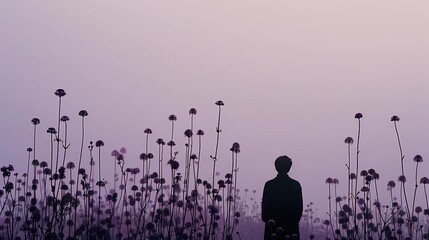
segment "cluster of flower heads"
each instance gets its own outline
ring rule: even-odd
[[[238,224],[240,219],[251,224],[258,224],[258,202],[255,196],[247,199],[248,190],[244,192],[245,198],[241,198],[237,185],[239,144],[235,141],[230,149],[233,154],[230,161],[232,165],[231,172],[226,173],[224,178],[217,174],[214,160],[212,165],[213,175],[218,179],[204,180],[199,174],[202,154],[192,150],[193,138],[198,138],[195,142],[201,147],[204,130],[197,130],[194,136],[193,117],[198,113],[195,108],[190,108],[191,127],[183,132],[189,141],[185,144],[187,153],[179,160],[180,154],[175,150],[174,131],[174,123],[178,118],[172,114],[168,118],[171,123],[171,139],[165,141],[160,138],[155,141],[158,146],[158,154],[149,152],[151,129],[147,128],[143,131],[146,137],[146,149],[140,155],[142,165],[138,167],[127,166],[126,155],[127,151],[124,147],[111,152],[114,162],[114,178],[112,182],[107,181],[101,170],[104,144],[103,140],[90,141],[86,149],[89,154],[84,154],[85,130],[85,120],[88,115],[87,110],[81,110],[78,114],[81,118],[82,128],[80,154],[75,162],[69,160],[67,132],[70,117],[61,114],[61,105],[66,93],[63,89],[57,89],[54,95],[58,97],[58,124],[56,128],[50,126],[46,131],[50,136],[50,159],[46,161],[37,160],[36,149],[38,136],[37,131],[41,121],[37,117],[30,120],[34,127],[33,136],[33,147],[27,148],[28,156],[28,166],[26,172],[21,175],[17,173],[12,164],[1,168],[4,185],[0,192],[0,239],[94,239],[231,239],[235,236],[240,237]],[[218,143],[221,131],[220,124],[222,101],[217,101],[219,116],[216,131]],[[217,147],[212,159],[217,160]],[[169,150],[170,154],[163,154]]]
[[[400,165],[401,173],[396,181],[392,180],[388,181],[387,186],[388,196],[387,203],[382,204],[379,194],[378,182],[381,176],[373,169],[359,171],[359,158],[360,148],[359,148],[362,114],[358,113],[354,115],[358,122],[358,132],[356,153],[355,172],[351,167],[351,146],[356,141],[351,137],[347,137],[344,141],[348,147],[348,153],[349,159],[346,165],[348,173],[348,177],[346,182],[348,191],[346,196],[341,197],[337,195],[336,185],[339,183],[333,178],[327,178],[325,182],[329,185],[328,192],[329,210],[327,219],[323,221],[326,231],[326,239],[429,239],[429,203],[427,195],[426,186],[429,182],[428,177],[421,177],[418,182],[418,167],[423,161],[422,155],[415,155],[412,160],[415,164],[414,189],[412,196],[406,189],[405,163],[398,128],[399,117],[395,115],[391,117],[397,137],[400,153]],[[426,209],[416,205],[416,200],[419,184],[423,186],[424,195],[425,197]],[[335,206],[331,204],[332,195],[331,186],[333,183],[335,188],[334,194]],[[398,182],[400,186],[399,193],[399,198],[395,195],[399,192],[393,192]]]

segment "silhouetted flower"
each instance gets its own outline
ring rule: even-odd
[[[363,117],[362,113],[356,113],[355,116],[356,119],[361,119]]]
[[[147,154],[145,153],[141,153],[140,156],[140,160],[147,160]]]
[[[215,104],[219,106],[224,106],[224,105],[223,101],[220,100],[215,103]]]
[[[238,142],[234,142],[230,150],[233,152],[238,153],[240,152],[240,146]]]
[[[329,178],[326,179],[325,183],[330,184],[334,183],[333,182],[333,179],[329,177]]]
[[[163,139],[162,138],[158,138],[160,139],[157,139],[156,143],[160,145],[165,145],[165,143]]]
[[[423,184],[428,184],[429,182],[429,178],[425,177],[423,177],[420,179],[420,183]]]
[[[185,136],[189,138],[192,137],[193,133],[191,129],[187,129],[184,133]]]
[[[33,118],[31,121],[33,125],[36,125],[40,124],[40,120],[37,118]]]
[[[27,149],[28,152],[32,152],[34,150],[30,147],[28,148]]]
[[[175,146],[176,145],[174,141],[172,140],[168,142],[167,145],[170,146]]]
[[[113,150],[111,154],[111,156],[112,156],[116,157],[119,153],[117,150]]]
[[[400,175],[398,178],[398,181],[404,183],[406,182],[406,177],[404,175]]]
[[[55,95],[61,97],[65,96],[66,94],[66,92],[62,89],[58,89],[55,91]]]
[[[354,141],[352,137],[347,137],[344,142],[347,144],[353,144]]]
[[[123,146],[122,148],[120,148],[119,152],[122,154],[126,154],[126,150]]]
[[[349,177],[351,180],[356,179],[356,174],[355,173],[351,173]]]
[[[401,119],[397,116],[395,115],[391,117],[391,121],[396,122],[400,120]]]
[[[49,129],[48,127],[47,133],[56,134],[57,132],[55,128],[51,127]]]
[[[65,122],[70,120],[68,116],[62,116],[60,120],[64,122]]]
[[[195,108],[191,108],[189,111],[190,116],[191,115],[193,115],[197,114],[197,110]]]
[[[88,116],[88,112],[86,110],[83,110],[79,111],[79,116],[86,117],[84,116]]]
[[[168,119],[171,121],[176,121],[177,119],[178,118],[174,115],[170,115]]]
[[[387,186],[390,188],[394,188],[396,186],[395,182],[391,180],[391,181],[388,182]]]
[[[420,163],[423,162],[423,159],[421,155],[417,155],[413,158],[414,162]]]
[[[69,169],[74,169],[75,167],[75,166],[74,162],[68,162],[66,166],[68,170]]]
[[[98,142],[97,140],[95,146],[98,147],[104,146],[104,142],[102,140],[98,140]]]
[[[204,131],[200,129],[197,131],[197,135],[201,136],[204,135]]]
[[[152,134],[152,130],[150,128],[146,128],[144,131],[144,133],[148,134]]]

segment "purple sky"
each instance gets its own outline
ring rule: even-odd
[[[168,138],[169,126],[168,115],[177,114],[176,140],[184,145],[183,131],[188,127],[188,109],[194,106],[198,111],[195,127],[206,131],[203,149],[205,153],[202,163],[208,173],[212,164],[208,156],[213,153],[217,110],[214,101],[224,100],[219,167],[224,173],[230,164],[229,148],[234,141],[240,142],[242,150],[239,157],[239,184],[241,188],[256,189],[260,195],[264,182],[275,175],[273,161],[278,155],[287,154],[295,161],[291,175],[302,183],[305,202],[314,201],[319,209],[327,208],[327,187],[324,182],[327,177],[339,178],[341,190],[345,189],[347,151],[343,141],[348,135],[356,138],[357,126],[354,114],[362,111],[361,169],[374,168],[381,174],[380,186],[384,190],[387,181],[397,178],[400,174],[399,155],[391,115],[400,115],[399,127],[404,147],[408,185],[413,187],[413,156],[420,153],[424,158],[419,177],[429,173],[429,139],[425,136],[429,131],[428,91],[429,87],[429,1],[399,1],[243,1],[46,1],[33,2],[5,1],[0,2],[0,109],[2,113],[0,129],[0,165],[12,163],[22,172],[26,163],[26,148],[32,144],[32,117],[40,118],[38,159],[48,159],[48,136],[45,132],[48,127],[55,126],[57,100],[53,94],[58,87],[66,90],[63,113],[70,116],[71,142],[69,162],[78,158],[79,132],[78,111],[83,108],[89,111],[87,141],[101,139],[105,142],[106,173],[111,172],[113,163],[108,154],[122,146],[128,148],[127,159],[131,166],[140,166],[138,156],[143,150],[143,130],[148,127],[155,131],[151,139]],[[179,159],[185,155],[183,149],[179,148]]]

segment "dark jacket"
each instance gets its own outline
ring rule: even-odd
[[[278,174],[275,178],[265,183],[262,202],[262,219],[265,223],[265,229],[264,240],[271,240],[271,234],[276,232],[277,228],[281,227],[284,233],[277,239],[284,239],[284,235],[290,235],[297,234],[299,240],[299,222],[302,216],[303,208],[302,188],[299,182],[291,178],[286,174]],[[268,225],[269,220],[274,220],[275,224],[273,227]]]

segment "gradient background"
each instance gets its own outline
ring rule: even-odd
[[[327,177],[339,178],[342,195],[345,189],[347,150],[344,140],[349,135],[356,139],[357,122],[354,118],[355,112],[363,112],[360,169],[374,168],[381,176],[379,188],[384,189],[389,180],[396,180],[400,173],[400,158],[391,116],[396,114],[401,118],[399,125],[404,150],[409,190],[414,186],[412,157],[419,153],[424,158],[419,177],[429,174],[428,104],[429,96],[429,1],[254,1],[250,0],[222,1],[44,1],[0,1],[0,157],[1,165],[13,163],[20,172],[24,171],[27,159],[26,147],[32,146],[32,117],[40,118],[37,155],[39,160],[47,160],[49,156],[47,127],[56,126],[57,99],[53,93],[58,87],[66,90],[62,112],[70,117],[71,144],[68,161],[77,161],[79,149],[79,110],[86,109],[89,113],[87,120],[87,141],[102,139],[105,143],[105,174],[111,174],[113,165],[110,152],[123,146],[127,148],[127,166],[141,166],[137,156],[144,151],[144,129],[148,127],[153,130],[151,150],[155,152],[155,140],[160,137],[168,140],[170,128],[168,116],[175,113],[178,117],[176,136],[180,160],[183,160],[185,138],[183,133],[189,124],[188,109],[194,106],[197,110],[196,127],[205,130],[202,165],[208,178],[211,167],[209,156],[214,150],[217,109],[213,102],[224,100],[219,160],[219,170],[224,174],[230,163],[229,149],[234,140],[242,144],[239,159],[239,187],[257,190],[260,199],[264,182],[276,175],[272,162],[278,155],[287,154],[295,161],[290,175],[302,183],[305,203],[315,202],[319,215],[324,218],[327,206],[327,187],[324,182]],[[419,192],[419,202],[424,196]]]

